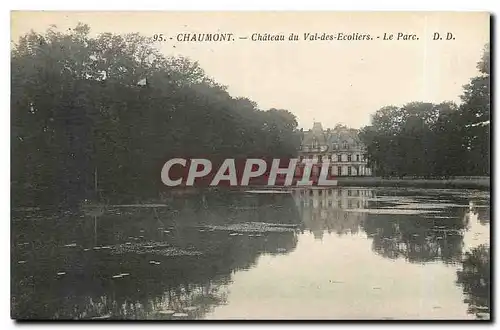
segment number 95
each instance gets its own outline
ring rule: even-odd
[[[164,39],[163,34],[154,34],[153,37],[153,41],[163,41]]]

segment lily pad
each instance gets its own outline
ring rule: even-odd
[[[207,229],[211,230],[228,231],[232,232],[229,236],[236,236],[242,233],[252,233],[275,232],[294,232],[299,225],[269,223],[259,222],[245,222],[243,223],[214,226],[206,226]]]

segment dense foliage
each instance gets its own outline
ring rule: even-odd
[[[429,177],[472,176],[489,175],[490,165],[490,51],[487,45],[481,60],[478,64],[479,75],[471,79],[469,84],[465,85],[460,106],[450,102],[438,104],[419,102],[413,102],[400,107],[389,106],[379,109],[372,117],[371,125],[364,127],[361,132],[361,138],[367,146],[367,154],[370,164],[375,170],[375,175],[386,176],[418,176]]]
[[[287,157],[295,154],[298,146],[295,116],[286,110],[271,109],[267,111],[258,110],[257,104],[245,98],[232,98],[225,88],[206,75],[197,63],[181,57],[165,57],[154,48],[151,40],[138,34],[116,35],[107,33],[91,38],[87,25],[81,25],[63,33],[50,29],[44,34],[32,32],[20,38],[11,51],[12,61],[11,130],[12,152],[12,199],[14,205],[43,205],[72,206],[87,198],[95,197],[95,180],[97,172],[100,195],[125,200],[155,197],[161,188],[160,169],[166,160],[174,156],[203,156],[222,157],[265,156],[269,155]]]

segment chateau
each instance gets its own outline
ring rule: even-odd
[[[358,134],[358,130],[346,127],[347,126],[338,125],[333,129],[324,130],[320,122],[315,122],[312,129],[305,131],[301,131],[301,147],[299,151],[299,159],[302,163],[306,159],[315,159],[318,164],[327,159],[330,161],[330,173],[335,176],[372,176],[372,171],[367,165],[367,161],[365,155],[365,147],[359,138]]]

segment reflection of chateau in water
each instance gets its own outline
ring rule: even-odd
[[[489,244],[488,230],[480,237],[477,227],[489,229],[489,208],[482,202],[460,202],[465,206],[440,209],[438,213],[410,214],[375,214],[367,211],[382,207],[390,210],[392,203],[380,201],[409,198],[382,189],[309,187],[294,190],[292,194],[271,194],[221,193],[179,198],[162,207],[108,209],[101,215],[80,215],[52,216],[40,214],[15,216],[12,223],[14,230],[12,271],[12,315],[19,318],[102,319],[199,319],[211,314],[219,305],[235,304],[231,295],[233,280],[241,281],[242,276],[233,276],[236,271],[259,267],[260,256],[287,254],[295,250],[301,241],[296,229],[301,224],[317,238],[322,238],[325,232],[334,233],[319,243],[322,249],[330,239],[341,241],[335,234],[364,233],[357,238],[370,241],[373,253],[384,258],[405,260],[411,263],[446,263],[457,270],[457,283],[462,289],[471,313],[480,318],[489,318]],[[109,253],[115,245],[142,243],[142,249],[150,249],[150,242],[168,242],[168,247],[188,251],[198,251],[203,254],[171,256],[130,252],[119,254]],[[249,222],[278,224],[294,230],[257,233],[234,229]],[[395,275],[395,279],[411,284],[414,278]],[[231,230],[211,229],[205,225],[230,226]],[[469,238],[474,244],[464,244],[464,236],[469,230],[473,231]],[[309,253],[296,253],[287,257],[309,257]],[[118,274],[129,274],[122,278],[113,278]],[[282,276],[273,279],[282,281]]]
[[[321,239],[325,230],[329,233],[333,232],[338,234],[353,233],[357,233],[361,224],[366,217],[366,213],[347,211],[351,209],[362,209],[367,208],[368,202],[374,195],[374,189],[358,188],[315,188],[310,187],[304,188],[294,189],[293,194],[295,201],[305,227],[313,233],[315,237]]]

